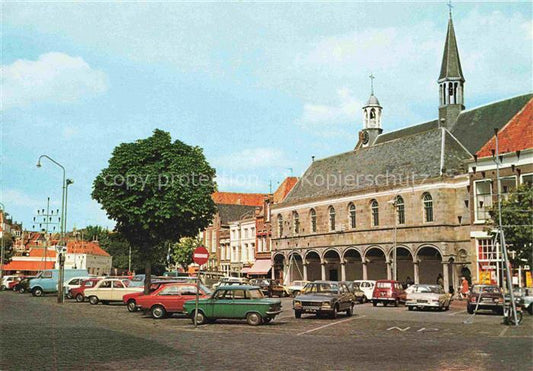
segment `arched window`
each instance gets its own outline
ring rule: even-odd
[[[329,207],[329,226],[331,231],[334,231],[335,229],[335,210],[333,207]]]
[[[424,211],[424,218],[425,222],[433,222],[434,218],[433,213],[433,203],[432,196],[428,193],[424,193],[423,197]]]
[[[300,223],[299,219],[299,215],[295,210],[293,213],[293,232],[296,234],[300,233],[299,232]]]
[[[401,196],[397,196],[395,200],[396,211],[397,215],[397,220],[398,224],[405,224],[405,206],[403,198]]]
[[[312,232],[316,232],[317,230],[317,218],[315,209],[311,209],[310,212],[310,216],[311,230]]]
[[[354,204],[352,203],[350,203],[348,208],[349,214],[349,220],[350,228],[356,228],[356,208]]]
[[[373,107],[370,112],[370,119],[374,119],[375,117],[375,110]]]
[[[283,218],[281,214],[278,214],[277,219],[278,233],[278,237],[282,237],[283,231]]]
[[[372,199],[371,204],[372,221],[372,225],[375,226],[379,226],[379,205],[377,201]]]

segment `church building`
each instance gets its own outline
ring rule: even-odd
[[[291,281],[299,279],[314,280],[396,279],[401,282],[411,279],[416,283],[435,284],[441,276],[446,290],[458,287],[460,275],[470,276],[475,281],[477,253],[471,239],[471,191],[467,162],[493,137],[495,128],[501,129],[532,99],[533,95],[529,94],[511,98],[469,110],[465,109],[465,83],[452,19],[450,14],[440,71],[435,92],[440,104],[435,109],[437,118],[428,122],[389,132],[382,125],[383,109],[372,88],[370,97],[363,109],[363,126],[354,150],[313,161],[283,202],[272,205],[272,277]]]

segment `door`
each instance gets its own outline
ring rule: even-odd
[[[233,318],[231,315],[233,308],[233,290],[223,290],[225,291],[219,290],[212,303],[212,316],[215,318]]]
[[[246,295],[246,291],[242,289],[233,290],[233,302],[231,306],[229,306],[230,310],[229,315],[228,313],[228,318],[244,318],[246,313],[251,307],[250,299]]]
[[[117,301],[122,301],[123,295],[124,295],[129,292],[125,290],[126,288],[123,282],[119,281],[113,281],[112,283],[111,298],[110,300]]]
[[[96,292],[96,296],[101,300],[112,300],[112,281],[108,280],[104,280],[97,289]]]
[[[181,298],[180,287],[176,285],[170,285],[166,286],[158,293],[156,301],[157,302],[164,306],[165,310],[170,313],[174,312],[181,311],[183,306],[183,302]]]

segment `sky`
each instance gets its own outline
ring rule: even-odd
[[[10,215],[30,230],[37,209],[45,208],[48,196],[54,209],[60,207],[62,170],[44,159],[41,168],[34,166],[42,153],[61,163],[74,183],[68,190],[68,229],[97,224],[113,228],[113,223],[90,196],[94,179],[106,165],[114,146],[150,136],[156,128],[171,132],[172,138],[203,148],[207,159],[216,170],[219,191],[267,193],[289,175],[300,176],[310,164],[312,156],[320,158],[354,149],[362,123],[361,109],[371,93],[369,75],[374,74],[375,93],[383,107],[382,129],[389,131],[433,119],[438,115],[438,78],[448,19],[447,2],[307,2],[2,2],[2,82],[1,201]],[[533,24],[530,2],[454,2],[453,18],[465,80],[465,103],[467,109],[532,91]]]

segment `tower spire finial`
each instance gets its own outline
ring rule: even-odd
[[[371,73],[369,76],[369,77],[371,81],[371,95],[374,95],[374,92],[373,81],[375,78],[375,76]]]
[[[447,5],[449,9],[449,17],[451,20],[452,16],[452,9],[453,7],[452,2],[453,1],[449,0],[448,1]]]

